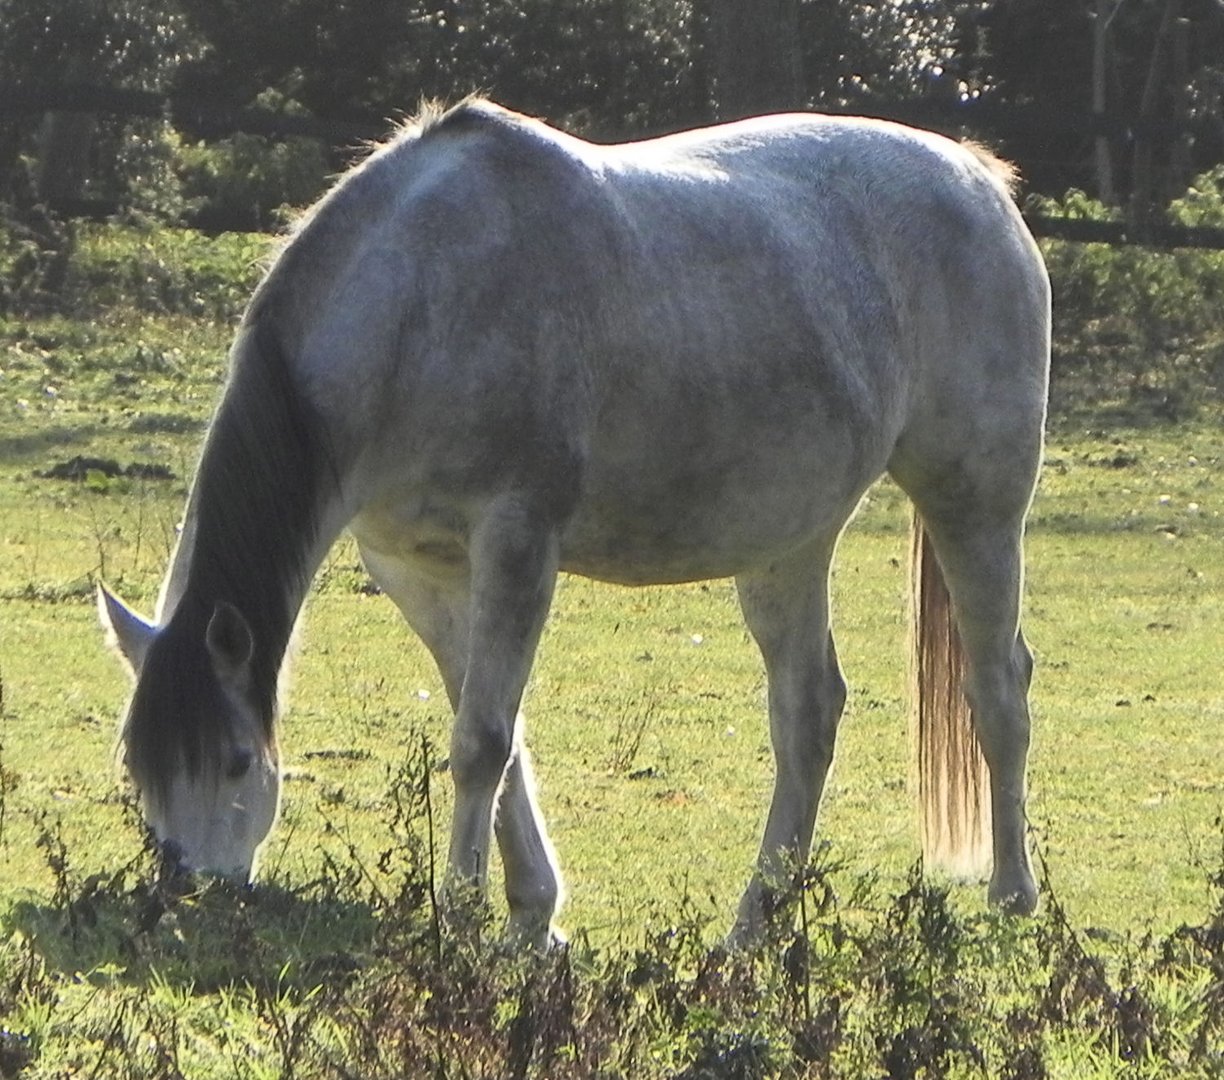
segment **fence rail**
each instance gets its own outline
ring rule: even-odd
[[[0,84],[0,119],[36,116],[49,112],[85,113],[121,117],[166,118],[176,127],[210,138],[240,133],[279,138],[299,136],[320,139],[335,147],[353,147],[385,135],[393,121],[367,116],[322,117],[251,107],[236,108],[228,102],[198,96],[85,84],[27,86]],[[1143,136],[1171,137],[1168,124],[1128,114],[1065,110],[1056,114],[1034,107],[1003,105],[975,99],[959,100],[934,92],[926,98],[884,104],[867,100],[844,110],[938,129],[969,132],[988,139],[1002,140],[1022,134],[1075,135],[1088,139],[1101,135],[1131,139]],[[1029,213],[1025,217],[1036,236],[1079,242],[1171,248],[1224,249],[1224,228],[1187,227],[1155,219],[1136,225],[1121,221],[1103,221]],[[52,208],[69,216],[98,219],[112,215],[118,207],[101,199],[64,199]],[[1181,125],[1172,135],[1219,130],[1203,122]]]
[[[222,100],[184,94],[164,94],[151,91],[85,84],[65,84],[53,87],[28,87],[0,84],[0,118],[17,118],[41,115],[47,112],[73,112],[122,117],[167,118],[176,126],[210,137],[241,133],[275,137],[303,136],[324,140],[335,145],[354,144],[385,135],[391,121],[367,117],[319,117],[253,107],[235,107]]]
[[[0,83],[0,118],[37,115],[50,111],[83,112],[118,116],[169,117],[175,124],[207,129],[209,134],[247,133],[274,136],[301,135],[340,142],[376,138],[387,130],[388,119],[367,115],[323,117],[233,105],[225,101],[186,93],[168,93],[82,83],[34,86]],[[1220,136],[1220,122],[1194,119],[1170,125],[1169,119],[1115,111],[1096,112],[1071,108],[1052,113],[1043,107],[996,102],[973,97],[962,99],[934,89],[929,95],[906,101],[881,102],[867,98],[839,111],[932,126],[970,128],[1002,139],[1022,135],[1134,138],[1175,136],[1180,134]]]

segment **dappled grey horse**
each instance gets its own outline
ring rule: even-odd
[[[1042,260],[1011,199],[1007,169],[980,149],[885,122],[814,115],[772,116],[615,147],[590,144],[479,99],[421,117],[341,180],[304,219],[255,293],[232,348],[229,379],[205,443],[176,551],[151,624],[101,590],[101,612],[137,678],[121,734],[124,757],[149,823],[173,864],[248,879],[278,810],[277,683],[293,628],[316,569],[344,527],[353,532],[368,570],[435,656],[455,714],[449,761],[456,791],[447,880],[484,886],[494,830],[504,862],[512,934],[548,942],[562,885],[537,803],[519,707],[559,570],[634,586],[734,576],[746,622],[764,657],[777,778],[755,872],[739,907],[735,936],[758,934],[786,872],[807,856],[846,692],[830,632],[828,576],[837,539],[867,487],[887,471],[914,501],[917,711],[927,854],[971,868],[985,818],[993,830],[991,900],[1024,913],[1037,903],[1024,821],[1031,660],[1019,628],[1023,528],[1041,458],[1049,346],[1049,287]]]

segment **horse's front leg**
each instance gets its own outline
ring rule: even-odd
[[[558,563],[558,545],[554,531],[544,528],[519,506],[509,506],[486,516],[472,538],[469,658],[458,700],[449,758],[455,789],[455,804],[449,853],[448,884],[450,891],[474,883],[483,894],[487,882],[491,836],[498,801],[520,739],[516,729],[518,709],[555,585]],[[509,781],[515,788],[509,809],[514,813],[521,803],[525,758]]]
[[[730,941],[734,945],[748,944],[761,937],[776,904],[786,899],[788,878],[807,860],[822,790],[832,761],[837,727],[845,702],[846,690],[830,631],[827,576],[836,538],[819,540],[768,567],[737,577],[737,588],[746,622],[761,651],[767,670],[770,729],[775,761],[775,785],[755,873],[741,901]]]

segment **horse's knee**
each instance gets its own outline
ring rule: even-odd
[[[483,723],[457,722],[452,734],[450,756],[450,770],[455,784],[460,790],[495,786],[501,783],[513,750],[513,726],[491,720]]]

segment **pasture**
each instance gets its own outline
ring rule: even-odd
[[[1037,658],[1029,815],[1043,876],[1044,908],[1036,920],[1012,924],[985,911],[983,884],[921,883],[904,705],[907,504],[887,482],[873,489],[842,541],[834,577],[834,629],[851,691],[818,830],[826,844],[805,880],[803,935],[781,928],[758,955],[730,958],[715,948],[750,872],[772,778],[761,666],[728,583],[634,590],[563,580],[527,695],[528,737],[570,895],[559,920],[574,942],[568,953],[534,964],[497,953],[498,887],[490,926],[475,911],[470,934],[436,930],[430,898],[434,845],[442,846],[449,814],[446,699],[433,664],[386,599],[372,592],[348,541],[333,550],[309,599],[282,727],[286,800],[253,897],[218,888],[172,903],[151,888],[152,865],[114,760],[115,724],[129,685],[117,659],[101,647],[92,583],[101,576],[146,612],[152,609],[223,364],[236,302],[255,275],[259,244],[175,240],[176,251],[99,232],[86,239],[88,313],[0,320],[0,1076],[578,1076],[1007,1075],[1012,1076],[1219,1075],[1224,1066],[1224,667],[1224,430],[1216,413],[1177,424],[1106,410],[1055,415],[1029,534],[1026,631]]]

